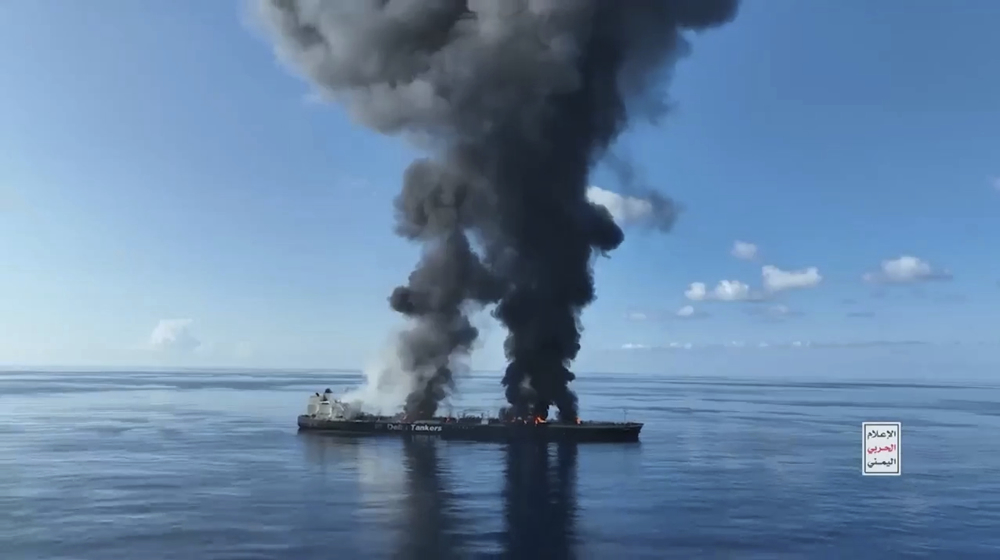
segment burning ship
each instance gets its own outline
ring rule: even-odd
[[[430,435],[453,440],[500,442],[527,440],[585,442],[637,442],[643,424],[634,422],[554,421],[539,417],[520,417],[509,407],[502,408],[496,418],[485,415],[442,416],[418,420],[409,420],[404,413],[392,416],[373,415],[355,411],[335,397],[329,388],[322,395],[317,393],[309,397],[306,414],[298,416],[299,432],[314,432],[350,436],[397,436]]]
[[[328,395],[316,395],[298,422],[300,429],[359,434],[426,433],[448,438],[482,440],[537,439],[591,441],[636,441],[641,423],[580,422],[569,383],[576,377],[568,368],[581,350],[581,313],[596,297],[594,265],[625,242],[624,224],[667,233],[679,214],[675,201],[643,185],[632,185],[628,197],[590,185],[590,171],[604,160],[623,184],[635,182],[633,168],[608,152],[635,116],[658,118],[670,104],[660,99],[675,62],[689,51],[688,33],[728,23],[736,15],[738,0],[538,2],[403,2],[366,2],[360,10],[349,1],[257,0],[259,14],[281,60],[322,92],[321,98],[342,102],[355,122],[383,135],[407,137],[426,155],[408,164],[394,206],[396,235],[421,245],[421,257],[405,284],[397,286],[388,297],[390,308],[409,319],[394,348],[401,370],[411,375],[414,387],[402,417],[358,415]],[[453,387],[453,366],[469,357],[480,335],[470,315],[491,306],[491,314],[508,332],[503,346],[508,365],[502,382],[512,407],[495,417],[441,417],[436,409]],[[613,212],[624,201],[641,209],[641,220],[616,220]],[[559,408],[559,421],[546,421],[549,405]],[[523,395],[528,384],[534,397]]]

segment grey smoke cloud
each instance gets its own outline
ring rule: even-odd
[[[478,337],[466,314],[475,307],[496,302],[495,315],[509,330],[504,349],[510,363],[503,379],[508,400],[520,414],[544,415],[554,403],[563,419],[576,419],[576,398],[567,385],[575,378],[569,367],[580,348],[580,313],[595,297],[592,260],[620,246],[625,236],[607,208],[587,200],[588,173],[634,116],[657,116],[664,106],[662,90],[674,62],[689,50],[683,32],[721,25],[736,16],[737,0],[255,0],[280,57],[319,88],[324,97],[344,104],[357,121],[381,133],[419,139],[429,155],[409,167],[396,203],[397,233],[424,244],[424,256],[406,283],[390,296],[391,307],[413,319],[413,326],[399,340],[400,361],[418,382],[406,405],[409,416],[431,416],[451,387],[453,373]]]

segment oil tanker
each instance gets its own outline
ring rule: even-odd
[[[318,392],[309,398],[306,414],[300,415],[297,420],[299,431],[349,436],[433,436],[453,440],[500,442],[527,440],[583,442],[637,442],[643,424],[634,422],[598,422],[592,421],[552,422],[539,418],[516,418],[509,409],[502,409],[497,417],[481,415],[446,416],[423,420],[408,421],[404,415],[384,416],[355,412],[334,397],[328,388],[321,396]]]

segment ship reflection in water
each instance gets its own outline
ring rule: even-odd
[[[576,485],[577,445],[573,443],[552,444],[525,442],[507,445],[504,496],[505,531],[503,537],[504,558],[518,559],[524,558],[570,559],[575,557]],[[553,469],[550,457],[553,446],[555,450],[556,461]]]
[[[505,445],[506,464],[502,492],[504,527],[500,537],[501,558],[520,559],[544,558],[557,560],[574,558],[576,500],[575,496],[577,445],[572,443],[548,444],[541,442],[524,442]],[[415,438],[404,442],[409,486],[405,506],[406,514],[405,534],[395,558],[436,559],[467,558],[458,542],[452,497],[442,480],[436,440]],[[556,459],[553,466],[551,456],[554,452]],[[468,527],[462,527],[463,532],[470,531]]]
[[[420,560],[432,558],[449,559],[463,558],[456,541],[454,521],[450,512],[450,496],[443,484],[437,448],[438,442],[434,439],[414,436],[403,441],[407,475],[407,493],[403,503],[405,528],[394,558]]]
[[[311,436],[307,438],[308,458],[328,471],[349,464],[360,471],[378,470],[386,479],[379,482],[371,480],[380,499],[361,498],[370,504],[377,502],[383,514],[393,513],[378,523],[390,522],[394,529],[384,535],[385,556],[400,559],[425,559],[496,558],[523,559],[543,558],[556,560],[575,558],[576,526],[577,443],[521,442],[481,448],[476,452],[502,451],[505,460],[501,480],[488,508],[496,512],[487,519],[464,515],[459,511],[468,506],[454,489],[462,485],[460,481],[450,481],[449,474],[461,470],[460,458],[467,450],[453,447],[432,437],[403,438],[401,454],[397,443],[383,449],[377,442],[335,437]],[[368,455],[377,454],[379,460],[358,462],[363,446],[377,444],[380,450],[370,449]],[[375,468],[378,464],[392,460],[401,469]],[[481,524],[498,526],[499,535],[493,527],[474,526]],[[443,461],[439,454],[449,454],[448,461]]]

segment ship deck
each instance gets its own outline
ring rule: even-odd
[[[406,422],[390,417],[366,417],[362,419],[327,419],[303,415],[298,418],[299,431],[358,436],[409,436],[418,435],[435,436],[447,439],[478,441],[505,441],[531,439],[538,440],[586,442],[622,442],[637,441],[643,424],[635,422],[620,422],[586,421],[578,423],[505,421],[495,418],[487,419],[485,424],[481,418],[467,419],[438,418],[418,421]]]

